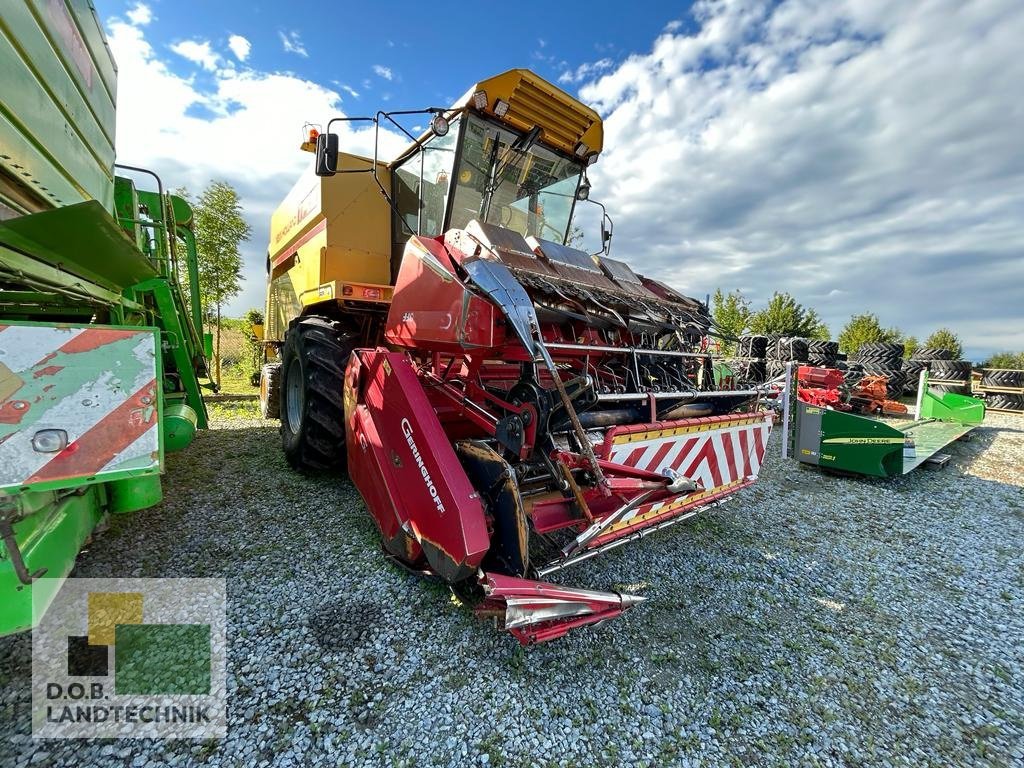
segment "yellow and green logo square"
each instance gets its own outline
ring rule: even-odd
[[[89,592],[88,597],[88,635],[68,637],[68,674],[72,676],[105,676],[109,674],[110,651],[113,650],[115,693],[119,695],[137,694],[148,695],[178,694],[207,695],[210,691],[210,624],[180,624],[146,623],[144,619],[144,598],[142,592]]]

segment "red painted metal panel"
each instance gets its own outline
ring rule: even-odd
[[[397,279],[386,325],[385,337],[389,343],[409,348],[425,348],[438,352],[460,352],[477,348],[493,348],[504,344],[504,331],[498,324],[498,311],[492,304],[468,290],[458,278],[444,245],[436,239],[412,237],[407,244]]]
[[[405,528],[420,544],[432,569],[450,582],[473,576],[490,544],[482,504],[461,466],[451,444],[429,402],[413,366],[405,355],[381,349],[357,351],[363,367],[360,388],[354,395],[351,447],[348,457],[351,476],[386,538],[393,536],[397,528]]]

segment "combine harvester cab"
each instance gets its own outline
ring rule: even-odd
[[[783,423],[784,432],[783,457],[836,472],[882,477],[897,477],[908,473],[928,462],[944,464],[950,456],[940,453],[943,448],[966,435],[983,422],[985,411],[984,401],[955,393],[935,393],[928,386],[928,370],[921,371],[914,420],[893,424],[802,399],[791,365],[786,375]]]
[[[575,627],[616,617],[642,597],[566,587],[541,581],[545,576],[705,511],[757,478],[773,418],[756,410],[757,392],[716,390],[710,356],[698,350],[709,320],[703,306],[633,272],[626,264],[475,221],[436,238],[412,237],[406,246],[384,334],[391,348],[359,349],[352,354],[345,380],[348,470],[380,528],[388,553],[408,567],[436,575],[465,594],[476,594],[479,614],[493,617],[524,644],[554,639]]]

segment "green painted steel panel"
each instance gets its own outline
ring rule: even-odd
[[[4,75],[4,96],[0,110],[5,118],[0,126],[0,168],[37,194],[48,205],[66,204],[94,198],[109,210],[113,204],[114,120],[114,64],[90,4],[73,0],[70,7],[62,0],[8,0],[0,6],[0,70]],[[68,197],[67,186],[74,192]]]
[[[0,635],[22,631],[32,627],[34,592],[39,609],[48,606],[64,578],[70,573],[78,553],[89,535],[102,517],[105,503],[105,494],[102,486],[90,486],[81,495],[75,494],[56,500],[51,493],[42,508],[13,525],[18,548],[30,574],[46,568],[45,576],[30,585],[23,585],[16,575],[10,555],[4,545],[0,542]]]
[[[157,276],[158,272],[151,262],[136,249],[133,242],[97,201],[89,201],[0,223],[0,244],[31,254],[40,261],[52,266],[61,265],[63,270],[100,285],[121,290]],[[0,265],[4,260],[4,252],[0,249]]]
[[[882,422],[850,413],[819,408],[821,412],[821,430],[819,466],[837,470],[882,477],[887,477],[902,474],[902,468],[905,437],[902,432]]]
[[[918,467],[942,449],[974,429],[974,425],[966,425],[958,423],[930,420],[916,422],[910,425],[900,427],[900,431],[909,439],[913,441],[913,455],[905,456],[902,472],[905,474]]]
[[[0,220],[32,211],[81,200],[81,192],[60,169],[52,165],[38,163],[36,173],[29,172],[31,177],[23,177],[24,164],[31,164],[32,160],[38,153],[38,147],[28,140],[20,128],[10,121],[4,111],[0,107],[0,154],[9,155],[10,160],[0,159],[0,203],[12,208],[8,213],[0,206]],[[18,174],[19,183],[16,187],[6,174]]]
[[[94,64],[112,101],[116,93],[117,77],[117,68],[108,44],[94,3],[90,0],[69,0],[67,4],[73,15],[84,41],[88,47]],[[58,0],[35,0],[35,6],[40,7]]]

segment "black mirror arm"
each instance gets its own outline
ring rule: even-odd
[[[329,175],[337,173],[371,173],[374,180],[380,192],[391,209],[401,219],[401,214],[392,197],[382,183],[377,172],[378,163],[379,131],[382,118],[387,120],[415,142],[419,141],[392,117],[396,115],[431,114],[445,114],[445,109],[432,107],[426,109],[393,111],[389,112],[379,111],[372,117],[359,116],[355,117],[333,117],[328,122],[324,134],[318,137],[318,147],[320,139],[330,135],[331,126],[336,122],[372,122],[374,126],[374,149],[372,165],[369,169],[353,169],[337,170],[337,155],[335,155],[335,167]],[[392,162],[401,161],[401,157]]]
[[[592,203],[600,208],[602,212],[601,225],[601,233],[602,249],[591,255],[597,256],[601,254],[608,255],[610,251],[610,244],[613,234],[614,226],[613,221],[607,212],[605,205],[598,201],[588,197],[587,201]]]

